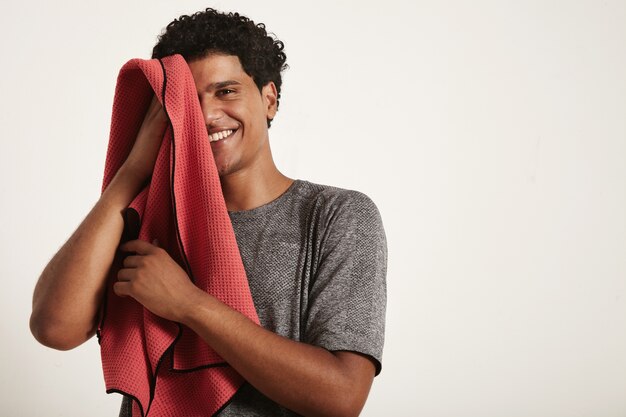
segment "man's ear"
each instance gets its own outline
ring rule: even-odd
[[[275,84],[270,80],[262,89],[261,94],[264,101],[266,107],[266,111],[267,119],[271,120],[275,117],[277,110],[277,97],[278,93]]]

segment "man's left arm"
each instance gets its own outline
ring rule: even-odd
[[[156,315],[186,325],[201,337],[248,382],[265,395],[280,404],[304,416],[355,416],[359,414],[367,398],[375,373],[375,366],[369,358],[353,352],[331,352],[323,348],[285,338],[261,327],[242,314],[201,290],[192,283],[185,272],[163,249],[140,240],[124,243],[120,248],[137,254],[126,257],[114,288],[117,295],[133,297]]]
[[[310,315],[315,318],[306,327],[311,331],[303,338],[307,343],[292,340],[265,329],[214,297],[197,288],[189,279],[186,273],[163,249],[140,240],[131,241],[119,246],[121,250],[137,253],[124,259],[124,268],[120,270],[114,289],[118,295],[133,297],[156,315],[184,324],[200,336],[249,383],[265,395],[279,404],[305,416],[357,416],[365,404],[374,377],[380,366],[378,360],[352,350],[370,353],[366,348],[351,340],[367,337],[362,335],[357,338],[352,321],[362,313],[369,320],[373,310],[384,310],[384,300],[377,299],[370,286],[382,287],[384,296],[384,271],[386,267],[386,245],[378,212],[373,213],[374,218],[359,219],[360,225],[351,220],[352,215],[340,216],[334,210],[329,222],[348,220],[352,225],[329,223],[320,245],[329,247],[317,272],[316,280],[312,288],[315,293],[315,305],[310,308]],[[384,316],[377,319],[375,332],[381,332],[380,323]],[[360,303],[351,303],[356,295]],[[314,323],[325,323],[319,327]],[[351,208],[345,212],[355,212]],[[347,343],[343,337],[351,339]]]

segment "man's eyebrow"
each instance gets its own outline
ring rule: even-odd
[[[207,91],[213,90],[217,90],[228,86],[235,85],[240,85],[241,83],[237,81],[233,80],[228,80],[226,81],[222,81],[209,84],[206,88]]]

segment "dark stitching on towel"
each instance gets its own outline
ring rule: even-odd
[[[176,214],[176,209],[174,187],[175,157],[175,142],[174,131],[166,106],[166,99],[167,75],[165,67],[161,59],[159,59],[163,74],[162,97],[162,106],[165,113],[172,127],[172,162],[171,185],[171,190],[175,227],[183,258],[188,268],[189,265],[185,255],[180,236]],[[148,407],[146,411],[146,415],[148,414],[154,399],[159,370],[166,355],[171,354],[173,359],[173,353],[174,347],[181,335],[182,331],[181,325],[177,322],[178,330],[178,334],[174,340],[159,359],[155,368],[155,372],[150,382],[150,398]]]

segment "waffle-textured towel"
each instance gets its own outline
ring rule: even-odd
[[[130,152],[153,94],[159,98],[170,121],[159,150],[151,180],[136,197],[125,212],[125,223],[122,241],[138,238],[150,242],[155,239],[186,272],[195,284],[258,323],[246,276],[224,200],[193,78],[186,61],[178,54],[159,59],[132,59],[121,68],[116,86],[102,191],[106,188]],[[122,264],[122,254],[116,254],[108,279],[102,318],[98,331],[104,376],[107,392],[120,392],[133,398],[133,416],[208,416],[219,412],[244,381],[206,342],[185,326],[158,317],[130,297],[121,298],[114,294],[112,287]]]

